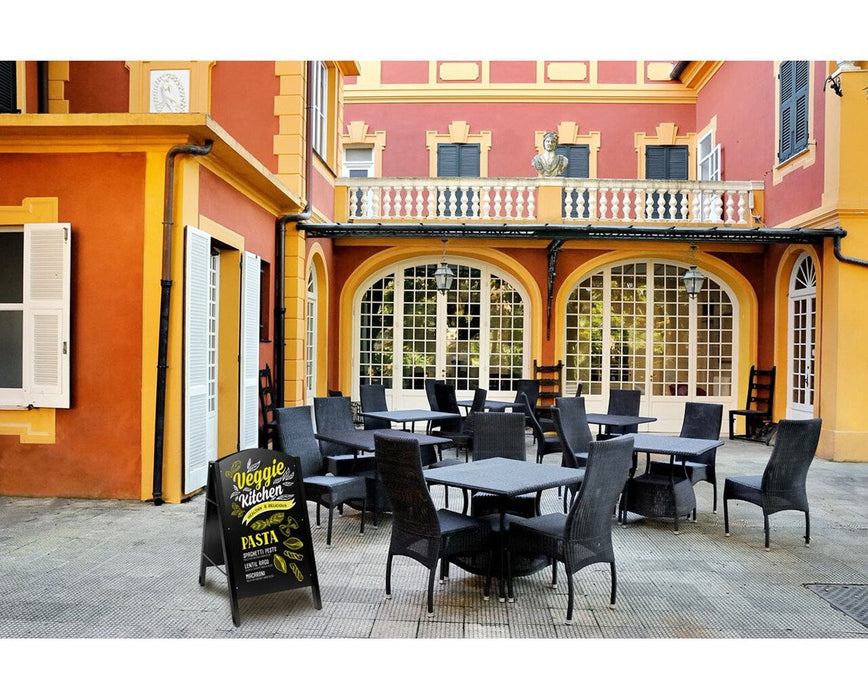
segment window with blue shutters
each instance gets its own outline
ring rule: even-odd
[[[780,64],[779,77],[780,102],[779,143],[778,161],[782,162],[807,149],[808,143],[809,61],[785,61]]]
[[[479,143],[440,143],[437,147],[437,176],[447,178],[478,178],[480,174],[480,167],[481,149]],[[453,196],[449,189],[445,189],[445,202],[443,216],[451,217],[472,216],[472,207],[473,189],[457,189]]]
[[[687,146],[671,146],[647,146],[645,150],[645,179],[650,180],[687,180],[689,151]],[[683,195],[666,191],[664,192],[654,192],[650,195],[653,201],[652,218],[675,219],[685,218],[681,211],[681,206]]]
[[[20,111],[17,104],[17,86],[16,65],[16,61],[0,61],[0,113],[16,113]]]

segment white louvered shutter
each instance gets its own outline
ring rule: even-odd
[[[260,257],[248,252],[243,253],[241,293],[240,382],[239,429],[239,449],[256,448],[258,444],[259,410],[258,405],[259,377],[260,269]]]
[[[58,224],[29,224],[24,226],[24,308],[23,333],[23,387],[32,405],[38,407],[70,408],[70,301],[71,239],[71,224]]]
[[[184,427],[184,492],[188,493],[206,484],[209,450],[209,408],[208,401],[209,355],[208,351],[209,309],[210,236],[198,229],[187,225],[186,232],[184,331],[185,420]]]

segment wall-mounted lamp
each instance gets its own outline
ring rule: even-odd
[[[447,238],[443,237],[442,241],[443,245],[442,258],[440,263],[434,273],[435,284],[438,291],[443,295],[451,288],[455,275],[454,270],[446,263],[446,254]]]
[[[826,78],[823,88],[825,92],[826,86],[830,86],[833,92],[839,97],[843,97],[840,74],[833,74]]]
[[[695,298],[700,292],[706,277],[698,270],[695,261],[695,253],[697,246],[692,243],[690,247],[691,255],[691,263],[690,267],[683,276],[683,283],[687,293],[690,298]]]

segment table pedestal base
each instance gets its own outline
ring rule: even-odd
[[[675,531],[678,532],[678,518],[689,516],[697,506],[692,484],[688,478],[672,479],[668,476],[653,474],[643,474],[628,481],[625,490],[621,510],[623,516],[627,511],[651,518],[673,518]],[[626,519],[622,517],[622,522]]]

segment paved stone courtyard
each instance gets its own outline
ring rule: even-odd
[[[204,588],[197,582],[204,510],[202,494],[180,504],[0,497],[0,643],[4,652],[13,646],[5,640],[342,640],[340,647],[356,639],[393,640],[499,640],[498,645],[473,646],[471,654],[526,649],[532,640],[657,640],[656,649],[678,640],[813,640],[826,650],[833,639],[844,654],[852,651],[854,641],[868,639],[868,628],[805,587],[814,584],[868,584],[866,552],[868,465],[815,460],[808,475],[812,538],[811,547],[804,547],[804,517],[796,512],[771,516],[771,551],[764,550],[761,509],[747,503],[730,502],[731,537],[724,538],[722,506],[713,514],[711,485],[697,484],[698,520],[682,523],[680,536],[674,534],[671,523],[632,517],[628,526],[613,528],[618,570],[618,606],[608,608],[608,565],[591,566],[576,574],[577,607],[572,625],[565,624],[567,589],[562,574],[558,590],[550,589],[550,568],[515,581],[516,601],[509,603],[482,599],[482,579],[453,567],[447,584],[435,588],[435,618],[425,615],[426,570],[411,560],[397,557],[393,571],[393,598],[384,600],[384,571],[390,531],[388,516],[359,536],[359,514],[349,509],[335,520],[332,548],[325,547],[325,528],[312,530],[323,608],[315,609],[309,588],[240,600],[241,627],[232,624],[226,578],[210,567]],[[756,443],[729,440],[718,452],[719,491],[727,475],[761,472],[772,448]],[[544,494],[543,511],[560,508],[554,490]],[[383,647],[351,645],[351,655]],[[546,644],[555,655],[575,648]],[[580,653],[610,647],[582,644]],[[697,650],[695,645],[679,646],[679,654]],[[523,640],[523,645],[502,647],[506,640]],[[441,501],[443,488],[434,488],[434,500]],[[416,647],[399,644],[405,652]]]

